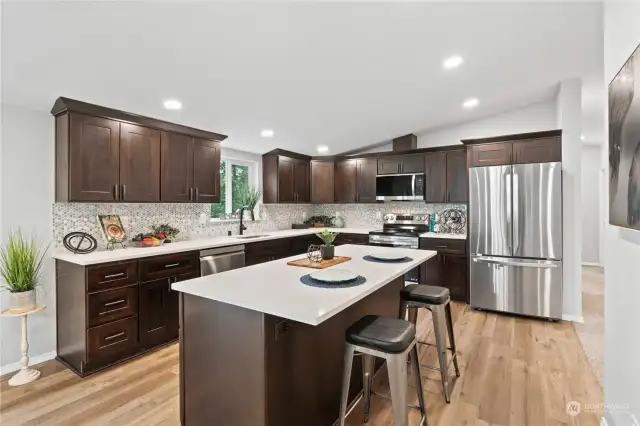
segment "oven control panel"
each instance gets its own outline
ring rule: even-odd
[[[383,222],[386,224],[423,224],[428,222],[430,218],[430,214],[400,214],[388,213],[383,216]]]

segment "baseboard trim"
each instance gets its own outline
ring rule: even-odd
[[[57,354],[56,350],[51,352],[42,354],[34,356],[29,358],[29,366],[30,366],[54,359]],[[19,361],[14,363],[5,365],[0,367],[0,376],[4,375],[18,371],[21,367]]]
[[[582,266],[587,266],[602,267],[602,265],[600,263],[596,262],[582,262]]]
[[[584,323],[584,319],[582,316],[578,316],[566,314],[563,314],[562,317],[563,320],[578,323]]]

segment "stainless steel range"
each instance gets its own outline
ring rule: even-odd
[[[419,235],[429,231],[428,225],[430,218],[429,214],[398,214],[390,213],[383,216],[383,229],[375,231],[369,232],[369,245],[389,247],[410,248],[419,249]],[[420,280],[418,267],[405,274],[405,281],[418,283]]]

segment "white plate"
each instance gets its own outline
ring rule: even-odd
[[[317,271],[310,274],[310,277],[315,280],[326,282],[343,282],[353,280],[360,276],[356,273],[348,270],[340,269],[325,269],[323,270]]]
[[[403,259],[407,256],[397,253],[391,252],[387,252],[383,253],[371,254],[369,256],[373,258],[386,261],[399,260]]]

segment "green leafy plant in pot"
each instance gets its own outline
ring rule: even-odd
[[[339,233],[330,232],[326,228],[323,232],[314,234],[318,237],[323,241],[323,245],[321,247],[321,252],[323,260],[329,260],[334,258],[334,247],[333,243],[335,239]]]
[[[243,192],[240,198],[240,203],[244,206],[248,206],[251,215],[251,219],[255,221],[254,213],[255,207],[261,198],[262,192],[259,188],[247,187]]]
[[[10,309],[18,311],[28,311],[36,307],[36,296],[35,291],[41,276],[44,256],[49,246],[43,249],[34,236],[26,237],[19,231],[9,233],[7,244],[0,248],[0,275],[3,281],[2,288],[10,292]]]

